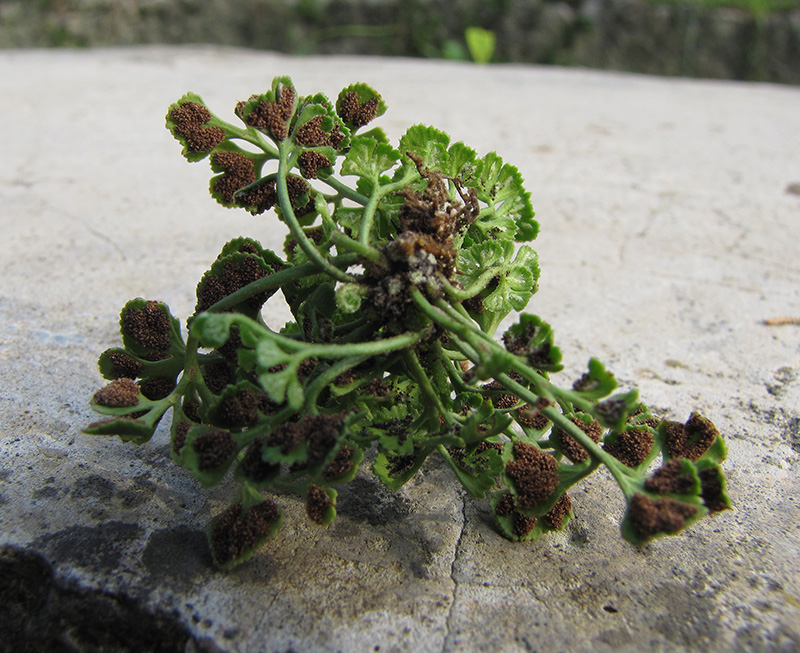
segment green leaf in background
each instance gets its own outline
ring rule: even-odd
[[[494,53],[496,41],[496,37],[494,32],[478,27],[468,27],[465,31],[465,38],[471,56],[474,62],[481,64],[488,64],[491,60]]]

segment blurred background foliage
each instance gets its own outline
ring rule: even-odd
[[[767,81],[800,84],[800,0],[0,0],[0,47],[90,47],[152,43],[206,43],[272,50],[294,54],[352,54],[441,58],[488,63],[512,62],[587,66],[653,74]]]

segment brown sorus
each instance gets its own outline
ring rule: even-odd
[[[645,427],[640,428],[634,428],[625,430],[618,434],[615,443],[605,443],[602,448],[627,466],[634,467],[644,462],[650,453],[654,444],[654,437],[651,431]]]
[[[186,140],[187,148],[191,153],[208,152],[221,143],[225,138],[225,131],[219,127],[205,127],[212,117],[210,111],[203,105],[193,102],[185,102],[179,106],[175,107],[170,113],[169,118],[175,125],[175,132]]]
[[[192,446],[198,457],[198,469],[201,471],[212,471],[218,469],[230,460],[231,456],[236,452],[236,442],[234,438],[228,431],[218,430],[211,430],[197,437],[194,441]]]
[[[172,324],[168,314],[157,301],[148,301],[142,308],[132,308],[125,311],[121,320],[121,331],[151,353],[159,357],[165,356],[170,347]]]
[[[674,534],[683,528],[686,520],[697,513],[697,508],[674,500],[668,497],[654,500],[641,493],[636,493],[630,501],[629,516],[634,531],[639,538],[646,539],[658,534]]]
[[[96,392],[93,398],[95,403],[104,406],[116,408],[136,406],[139,402],[140,387],[135,381],[129,378],[124,377],[115,380]]]
[[[514,443],[513,448],[514,460],[506,464],[506,473],[512,480],[517,491],[517,502],[520,508],[529,509],[541,504],[550,497],[558,484],[557,462],[553,456],[541,450],[536,446],[518,441]]]
[[[280,517],[280,512],[274,501],[268,499],[253,506],[243,513],[241,503],[234,504],[223,513],[215,520],[210,536],[210,541],[214,559],[218,564],[223,565],[232,562],[257,545],[261,539],[269,535],[273,524]]]
[[[326,513],[332,504],[331,498],[325,490],[317,485],[312,484],[309,486],[306,507],[307,513],[310,519],[316,523],[320,524],[324,523]]]

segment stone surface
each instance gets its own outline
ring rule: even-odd
[[[800,313],[800,196],[789,190],[800,182],[800,90],[786,87],[665,79],[574,70],[362,58],[296,58],[228,49],[151,47],[92,51],[7,51],[0,53],[0,112],[6,124],[0,139],[0,226],[2,230],[0,305],[0,601],[3,650],[130,650],[325,651],[631,650],[792,651],[800,647],[800,580],[799,576],[800,334],[797,325],[764,326],[763,319]],[[357,79],[377,86],[390,108],[381,121],[394,140],[413,122],[433,124],[484,153],[492,148],[521,169],[540,219],[541,289],[529,307],[553,324],[567,365],[564,384],[581,371],[590,355],[598,356],[660,413],[679,420],[700,409],[727,435],[729,491],[736,508],[701,522],[683,534],[637,549],[619,539],[622,500],[611,479],[599,472],[572,493],[576,516],[564,532],[526,545],[507,542],[495,530],[486,504],[465,499],[447,469],[433,460],[397,495],[381,490],[369,472],[341,490],[340,515],[328,529],[310,525],[298,501],[280,497],[288,516],[277,538],[247,564],[225,575],[212,569],[203,531],[208,518],[226,506],[234,490],[228,483],[206,492],[169,461],[165,427],[142,448],[79,432],[93,418],[86,402],[102,383],[94,363],[101,350],[115,345],[118,309],[132,296],[163,299],[184,319],[193,307],[194,284],[226,240],[242,233],[279,248],[284,234],[273,217],[223,210],[207,197],[208,164],[187,165],[162,123],[168,105],[189,89],[199,93],[220,113],[283,74],[291,75],[301,93],[323,91],[330,95]],[[272,299],[265,317],[278,325],[287,312]]]

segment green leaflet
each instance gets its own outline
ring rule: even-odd
[[[518,321],[507,330],[503,336],[503,341],[507,350],[519,356],[523,356],[531,367],[538,370],[548,372],[558,372],[561,368],[561,352],[554,344],[554,335],[551,326],[543,321],[537,316],[525,313],[521,313]]]
[[[315,119],[318,115],[323,117],[317,123],[324,134],[331,138],[335,138],[338,142],[331,142],[326,144],[344,152],[351,146],[351,131],[337,114],[335,109],[326,96],[320,93],[315,95],[301,98],[299,105],[299,111],[295,122],[292,127],[292,132],[295,144],[300,146],[321,147],[317,144],[303,143],[303,126]]]
[[[226,254],[224,250],[201,279],[197,287],[198,309],[202,311],[211,308],[215,302],[226,297],[250,282],[269,276],[275,272],[275,268],[266,263],[263,256],[239,251],[234,251]],[[253,317],[259,312],[264,302],[278,290],[274,288],[247,298],[232,308],[236,311],[244,314]],[[272,255],[271,259],[278,259]]]
[[[291,123],[298,105],[298,100],[294,86],[290,77],[274,77],[270,90],[265,93],[252,96],[248,100],[237,105],[236,112],[245,124],[250,125],[276,142],[283,140],[288,134],[288,127]],[[281,105],[280,110],[275,112],[278,118],[274,123],[283,125],[282,132],[274,133],[267,118],[268,114],[265,106],[273,104]]]
[[[123,441],[138,444],[143,444],[151,439],[155,431],[155,426],[140,418],[133,418],[121,416],[114,418],[109,418],[97,421],[90,424],[82,431],[90,435],[107,435],[118,436]]]
[[[261,386],[269,395],[274,402],[279,403],[286,401],[291,408],[296,409],[301,406],[304,398],[303,388],[298,376],[298,368],[302,358],[288,356],[275,342],[268,340],[262,340],[257,345],[255,351],[255,369]]]
[[[125,377],[145,380],[158,377],[174,377],[181,371],[183,362],[179,354],[164,359],[152,361],[141,358],[127,349],[121,348],[113,348],[104,351],[99,358],[98,367],[103,378],[110,380]]]
[[[348,460],[352,466],[349,471],[336,475],[327,470],[331,468],[327,468],[323,474],[328,482],[340,484],[349,482],[353,480],[357,474],[360,465],[364,458],[364,452],[359,446],[347,444],[352,451]]]
[[[226,129],[229,125],[215,116],[208,108],[200,96],[193,93],[187,93],[169,107],[166,117],[166,126],[176,140],[180,142],[182,146],[181,154],[190,162],[202,160],[227,139],[228,135]]]
[[[625,393],[618,393],[601,402],[597,403],[594,408],[593,414],[600,424],[616,432],[623,430],[626,422],[635,409],[639,404],[639,400],[638,391],[632,390]]]
[[[480,276],[491,269],[497,270],[496,274],[500,274],[509,263],[514,252],[514,244],[507,241],[486,241],[475,244],[467,249],[460,250],[458,254],[458,277],[465,288],[470,289]]]
[[[257,256],[274,269],[281,269],[285,264],[272,250],[264,249],[258,241],[252,238],[244,237],[239,237],[229,240],[223,247],[217,258],[220,259],[228,255],[240,252],[244,252],[251,253]]]
[[[512,241],[503,239],[475,242],[467,249],[462,249],[459,253],[457,278],[469,294],[480,297],[482,310],[476,319],[486,331],[491,333],[505,316],[512,310],[523,310],[536,290],[539,275],[538,254],[527,245],[520,246],[515,255],[515,246]]]
[[[416,125],[411,127],[401,139],[398,149],[405,158],[409,154],[421,159],[423,166],[429,170],[436,171],[452,179],[464,184],[469,184],[474,180],[478,158],[475,151],[460,141],[448,148],[450,137],[440,130],[424,125]],[[412,166],[416,164],[406,158],[404,162],[405,167]],[[450,195],[455,198],[455,192]]]
[[[503,462],[498,451],[494,449],[471,453],[455,459],[451,453],[442,447],[440,452],[462,485],[473,498],[480,499],[485,498],[487,493],[496,485],[496,480],[503,467]]]
[[[361,136],[354,139],[350,149],[342,163],[341,174],[346,175],[357,175],[367,179],[372,182],[373,186],[378,186],[381,175],[395,166],[401,157],[400,153],[387,143],[380,142],[375,139]]]
[[[386,110],[386,105],[377,91],[370,86],[364,83],[356,83],[348,86],[341,91],[337,97],[336,106],[337,113],[342,115],[347,96],[352,94],[356,96],[357,102],[361,109],[371,106],[370,116],[370,120],[384,114]],[[355,120],[346,120],[349,127],[355,130],[362,126],[360,118],[365,118],[356,111],[354,116]]]
[[[526,520],[527,516],[514,509],[509,510],[507,504],[510,494],[507,490],[493,492],[489,500],[490,506],[495,515],[496,522],[502,534],[508,539],[514,541],[532,541],[551,531],[564,529],[573,516],[571,511],[564,515],[560,526],[554,526],[545,518],[537,517],[532,527]],[[513,504],[513,494],[511,500]]]
[[[211,178],[209,185],[209,191],[211,195],[218,203],[227,208],[241,207],[251,209],[238,193],[244,189],[253,185],[261,176],[262,166],[268,157],[247,151],[230,142],[225,142],[214,150],[210,158],[211,171],[217,174]]]
[[[480,229],[485,237],[512,238],[518,242],[526,242],[534,239],[538,232],[538,224],[534,219],[534,212],[530,202],[530,195],[524,188],[521,175],[516,167],[504,163],[496,153],[491,152],[477,162],[474,173],[474,179],[467,179],[468,183],[476,183],[479,199],[488,204],[490,208],[476,223],[476,229]]]
[[[359,137],[371,138],[381,143],[388,143],[389,141],[388,137],[383,129],[379,127],[375,127],[364,132],[359,133]]]
[[[507,414],[498,412],[494,408],[491,401],[482,401],[477,410],[469,413],[467,417],[461,425],[459,435],[467,445],[472,446],[501,434],[510,426],[512,420]]]
[[[163,360],[171,355],[182,356],[185,347],[180,330],[180,322],[172,316],[168,306],[162,302],[152,301],[136,298],[128,302],[123,308],[120,315],[120,330],[125,349],[134,356],[148,360]]]
[[[441,171],[453,179],[457,179],[464,183],[474,177],[475,165],[478,159],[477,152],[460,141],[450,147],[448,151],[448,161],[447,168]]]
[[[245,483],[236,501],[225,511],[214,518],[209,525],[208,534],[209,546],[215,563],[221,570],[228,570],[247,561],[269,540],[276,535],[283,521],[283,511],[270,499],[266,499]],[[243,539],[241,533],[247,534]]]
[[[335,217],[336,222],[353,236],[357,237],[363,214],[363,208],[359,207],[349,207],[341,206],[336,209]]]
[[[387,488],[395,491],[399,489],[415,475],[427,457],[428,452],[420,451],[415,453],[393,455],[379,451],[371,470]]]
[[[231,326],[237,319],[236,315],[232,314],[228,314],[202,313],[193,319],[191,325],[191,333],[197,337],[201,345],[213,349],[217,349],[223,346],[228,340]]]
[[[315,485],[311,485],[309,489],[309,495],[307,499],[307,511],[312,520],[320,525],[325,526],[329,525],[335,518],[337,513],[336,508],[336,501],[339,493],[333,488],[320,488]],[[320,511],[315,505],[325,501],[325,507]],[[316,510],[320,512],[320,515],[315,515]],[[322,495],[322,500],[318,497]]]
[[[444,171],[449,168],[449,158],[447,147],[451,138],[443,132],[432,127],[421,125],[415,125],[408,129],[406,133],[401,137],[398,149],[404,158],[410,154],[421,159],[424,166],[431,170]],[[404,159],[404,166],[413,166],[415,162]]]
[[[712,461],[710,458],[702,458],[694,463],[695,468],[701,481],[701,495],[705,507],[711,512],[717,512],[729,509],[733,506],[727,491],[727,483],[720,464]]]
[[[336,302],[339,309],[345,313],[351,314],[358,312],[365,294],[364,286],[353,283],[339,285],[336,290]]]
[[[591,358],[588,364],[588,370],[574,385],[574,390],[578,392],[582,397],[590,399],[599,399],[608,396],[618,385],[613,374],[607,371],[601,361],[595,358]]]
[[[648,542],[655,538],[678,533],[708,513],[700,496],[693,494],[662,496],[639,492],[629,501],[628,510],[622,523],[621,530],[623,538],[632,543],[640,545]]]
[[[501,268],[496,278],[496,287],[483,299],[484,309],[497,313],[501,312],[509,307],[517,311],[524,309],[530,299],[535,292],[539,272],[538,263],[538,256],[532,248],[524,245],[519,248],[515,259]],[[509,241],[500,241],[507,252]]]
[[[239,448],[237,441],[231,433],[225,430],[202,425],[191,426],[186,436],[186,441],[180,452],[181,464],[194,474],[200,483],[205,487],[211,487],[219,483],[230,467],[235,458]]]

